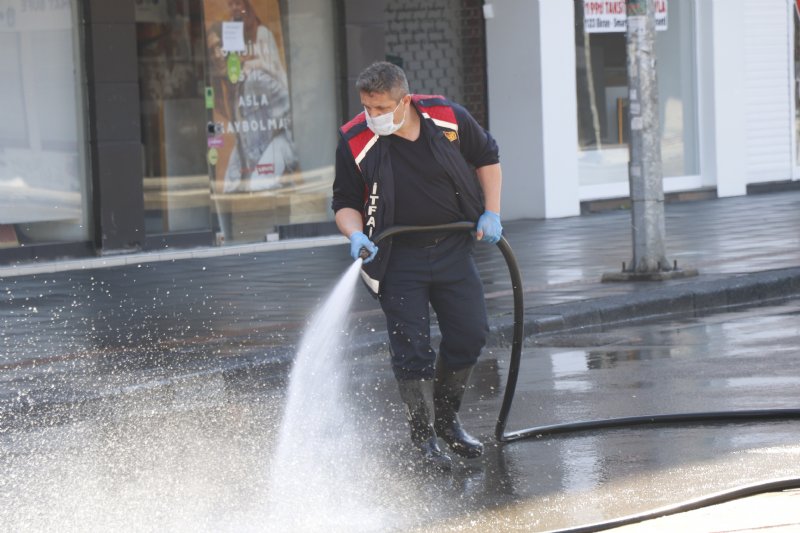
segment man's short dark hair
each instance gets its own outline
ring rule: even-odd
[[[389,93],[394,98],[398,100],[410,92],[407,79],[403,70],[397,65],[384,61],[374,63],[368,67],[361,73],[356,81],[356,88],[361,92],[370,94],[375,93]]]

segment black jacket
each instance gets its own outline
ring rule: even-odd
[[[387,139],[374,134],[367,126],[363,111],[339,129],[340,139],[336,156],[336,172],[333,187],[332,209],[336,211],[347,206],[361,212],[364,219],[364,231],[371,239],[394,224],[394,181]],[[492,136],[478,124],[464,108],[439,96],[412,95],[412,102],[421,115],[421,127],[425,128],[435,158],[452,179],[464,220],[476,222],[484,210],[482,192],[474,169],[499,162],[497,145]],[[377,295],[391,249],[390,239],[379,242],[379,251],[375,259],[363,267],[362,274],[369,288]]]

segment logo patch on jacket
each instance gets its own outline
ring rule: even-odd
[[[454,142],[458,139],[458,135],[456,131],[448,130],[444,131],[444,135],[450,142]]]

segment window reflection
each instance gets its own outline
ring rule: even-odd
[[[795,84],[794,90],[795,106],[795,138],[796,146],[795,165],[797,166],[800,161],[800,6],[795,1],[793,9],[794,39],[794,53],[793,51]]]
[[[578,115],[579,181],[581,185],[598,185],[628,182],[628,148],[629,132],[627,112],[627,60],[626,37],[625,32],[589,33],[584,32],[584,0],[575,0],[577,87]],[[667,28],[656,33],[656,48],[663,172],[665,177],[693,175],[699,173],[696,115],[696,99],[694,62],[694,3],[673,0],[668,3]]]
[[[0,122],[0,248],[16,247],[25,245],[89,240],[89,232],[87,179],[85,170],[81,99],[78,92],[81,71],[78,54],[72,2],[44,3],[36,9],[11,4],[1,10],[0,51],[0,100],[3,104],[3,118]]]
[[[339,120],[332,2],[317,0],[166,0],[136,3],[142,104],[142,137],[145,155],[145,200],[147,233],[214,232],[218,244],[252,242],[304,235],[305,226],[310,226],[310,234],[325,232],[321,225],[333,218],[329,208],[336,135]]]
[[[338,122],[333,23],[335,19],[331,3],[320,0],[281,2],[277,0],[204,0],[209,83],[214,98],[209,118],[213,131],[208,140],[212,163],[211,172],[212,206],[216,228],[222,242],[248,242],[304,235],[302,227],[309,226],[311,235],[318,230],[314,225],[331,220],[329,205],[333,172],[332,168]]]
[[[146,232],[150,235],[191,231],[210,231],[211,225],[207,166],[205,161],[204,50],[202,28],[202,0],[166,0],[157,2],[138,2],[136,11],[141,109],[142,138],[144,155],[144,195]]]

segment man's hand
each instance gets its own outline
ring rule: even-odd
[[[499,214],[491,211],[485,211],[478,220],[476,236],[477,239],[491,244],[497,243],[502,236],[502,227]]]
[[[365,264],[373,260],[377,254],[378,248],[365,234],[357,230],[350,235],[350,249],[351,257],[355,260],[360,257],[361,249],[365,248],[370,254],[368,258],[364,259]]]

